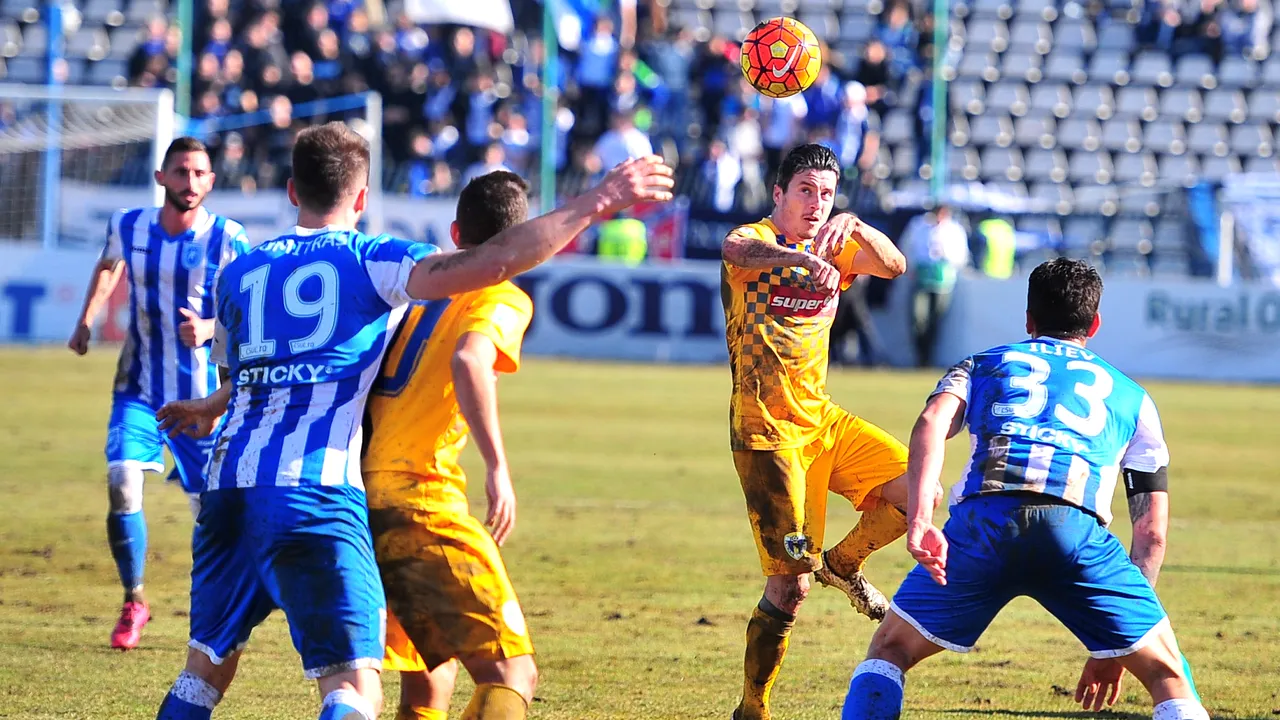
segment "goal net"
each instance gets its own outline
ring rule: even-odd
[[[0,84],[0,243],[42,244],[46,247],[81,247],[100,242],[110,213],[101,203],[86,202],[90,197],[107,193],[120,200],[120,207],[159,203],[164,197],[151,176],[174,136],[173,94],[168,90]]]

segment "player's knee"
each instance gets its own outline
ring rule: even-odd
[[[925,657],[934,653],[938,650],[913,627],[891,612],[886,617],[873,636],[867,654],[867,660],[877,659],[886,661],[906,671],[910,669]]]
[[[139,468],[116,465],[108,468],[108,488],[110,512],[116,514],[129,514],[141,511],[144,479],[144,472]]]
[[[203,652],[192,648],[189,649],[185,671],[207,683],[221,694],[225,694],[235,676],[240,656],[239,652],[235,653],[216,664]]]
[[[811,573],[796,575],[782,575],[769,577],[766,583],[765,598],[781,611],[794,615],[807,597],[811,586]]]

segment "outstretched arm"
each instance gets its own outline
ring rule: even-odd
[[[439,299],[496,284],[528,270],[551,258],[593,223],[641,201],[666,202],[672,198],[673,172],[657,155],[625,161],[609,172],[600,184],[560,208],[504,231],[477,247],[457,252],[433,254],[418,262],[411,272],[406,287],[409,297],[420,300]]]
[[[853,238],[859,243],[859,249],[852,260],[852,273],[860,275],[870,275],[887,279],[893,279],[903,274],[906,270],[906,260],[902,253],[885,234],[855,216],[849,216],[854,218]]]
[[[104,257],[96,263],[86,293],[82,309],[68,344],[69,348],[79,356],[87,353],[93,323],[108,301],[123,273],[124,265],[123,261],[116,258]]]
[[[1129,495],[1128,504],[1133,530],[1130,558],[1152,585],[1155,586],[1165,557],[1167,541],[1169,501],[1167,490],[1149,490]],[[1126,481],[1131,473],[1126,470]]]
[[[486,522],[496,543],[501,546],[513,530],[516,516],[516,499],[508,468],[499,419],[495,368],[498,358],[498,350],[492,339],[479,332],[467,332],[459,339],[451,363],[453,381],[459,407],[486,467],[486,494],[489,506]]]
[[[775,243],[731,233],[722,243],[722,256],[725,262],[734,267],[746,270],[768,269],[778,267],[796,267],[805,269],[809,272],[814,284],[827,290],[828,294],[833,294],[838,291],[841,279],[839,271],[828,261],[806,251],[787,248]]]
[[[956,395],[942,392],[931,396],[915,425],[911,435],[907,469],[908,499],[907,520],[908,524],[907,543],[909,552],[930,574],[937,583],[946,585],[947,542],[944,535],[932,522],[945,454],[945,442],[963,426],[965,401]]]

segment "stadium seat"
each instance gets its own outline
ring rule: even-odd
[[[1130,72],[1132,82],[1137,85],[1167,87],[1171,86],[1174,81],[1170,59],[1168,55],[1162,52],[1147,51],[1139,54],[1135,59]]]
[[[140,41],[138,29],[127,27],[114,28],[109,37],[109,47],[107,55],[107,59],[126,60],[132,56]]]
[[[1038,16],[1045,21],[1052,22],[1058,17],[1057,0],[1018,0],[1017,5],[1016,14],[1023,16],[1031,15]]]
[[[1263,157],[1254,155],[1244,159],[1244,165],[1243,172],[1253,174],[1267,174],[1280,172],[1280,163],[1277,156]]]
[[[1106,226],[1103,217],[1069,217],[1065,219],[1063,226],[1061,250],[1064,256],[1079,259],[1100,254],[1105,249]]]
[[[1117,22],[1111,22],[1101,28],[1098,33],[1097,46],[1099,52],[1110,51],[1116,51],[1127,55],[1135,46],[1135,40],[1132,28],[1125,23]]]
[[[1187,245],[1187,233],[1189,225],[1185,218],[1166,217],[1155,221],[1154,234],[1152,240],[1154,253],[1185,254]]]
[[[1043,82],[1033,86],[1030,101],[1031,111],[1036,114],[1051,115],[1060,118],[1069,116],[1072,105],[1072,99],[1069,91],[1066,86]]]
[[[1151,252],[1154,230],[1150,221],[1145,219],[1121,217],[1114,220],[1108,234],[1108,248],[1113,251],[1137,253],[1145,255]],[[1142,193],[1150,198],[1151,193]]]
[[[29,25],[23,30],[22,39],[22,45],[19,54],[24,57],[33,58],[42,58],[46,56],[48,49],[48,32],[46,27],[42,25]]]
[[[1136,120],[1115,118],[1102,125],[1102,147],[1108,151],[1113,152],[1138,153],[1142,148],[1142,131],[1140,123]]]
[[[1013,15],[1013,9],[1009,0],[975,0],[970,7],[972,17],[977,20],[989,20],[994,19],[1007,20]]]
[[[1108,216],[1114,215],[1117,210],[1117,193],[1114,186],[1102,185],[1081,185],[1074,188],[1075,203],[1076,211],[1080,213]]]
[[[864,14],[852,15],[846,13],[840,25],[840,37],[842,41],[862,44],[873,35],[875,29],[874,18]]]
[[[82,59],[68,59],[66,64],[67,72],[65,83],[69,85],[81,85],[85,84],[86,68],[86,61]]]
[[[1249,109],[1242,91],[1219,88],[1206,92],[1204,100],[1203,120],[1208,121],[1226,123],[1240,123],[1246,120]],[[1260,90],[1253,95],[1259,95]]]
[[[1203,55],[1187,55],[1178,60],[1174,82],[1181,86],[1197,86],[1207,89],[1211,89],[1217,86],[1217,80],[1215,76],[1215,70],[1212,59]]]
[[[1157,161],[1153,155],[1147,152],[1141,153],[1126,153],[1115,158],[1115,183],[1120,184],[1134,184],[1146,187],[1154,185],[1158,171]]]
[[[1022,52],[1012,49],[1002,56],[1000,75],[1011,80],[1024,80],[1029,83],[1039,82],[1043,77],[1042,65],[1043,61],[1042,56],[1034,53]],[[994,79],[988,79],[989,82],[994,82]]]
[[[1274,138],[1268,125],[1243,124],[1235,126],[1231,129],[1229,144],[1232,152],[1242,156],[1249,156],[1270,157],[1274,152]]]
[[[1085,64],[1083,56],[1077,52],[1071,51],[1057,50],[1048,56],[1045,65],[1044,77],[1046,80],[1064,83],[1082,84],[1088,80],[1088,75],[1085,71]]]
[[[1003,148],[995,146],[989,146],[982,151],[981,158],[981,178],[986,181],[1001,180],[1018,181],[1022,179],[1024,171],[1023,159],[1020,152],[1015,148]]]
[[[1202,178],[1211,182],[1221,182],[1229,175],[1241,172],[1242,167],[1238,158],[1232,155],[1224,156],[1210,155],[1202,158],[1201,169]]]
[[[1072,118],[1059,123],[1056,136],[1059,147],[1068,151],[1083,149],[1087,151],[1096,151],[1101,145],[1101,129],[1097,121],[1092,119]]]
[[[1244,58],[1231,56],[1224,58],[1217,70],[1217,82],[1220,87],[1229,88],[1251,88],[1258,84],[1259,76],[1259,68],[1256,62]]]
[[[1009,40],[1008,31],[1004,22],[999,20],[974,22],[970,26],[966,26],[967,34],[965,42],[966,48],[976,50],[989,50],[999,53],[1007,49]]]
[[[1119,89],[1116,98],[1115,114],[1116,118],[1139,119],[1149,122],[1155,120],[1158,115],[1158,98],[1156,92],[1148,87],[1129,86]]]
[[[1255,122],[1275,123],[1280,121],[1280,92],[1272,88],[1260,88],[1252,93],[1248,102],[1248,120]]]
[[[0,17],[15,19],[22,23],[31,24],[35,23],[41,18],[41,7],[43,3],[38,0],[0,0]]]
[[[1073,50],[1087,54],[1093,52],[1097,46],[1097,39],[1091,22],[1079,20],[1062,19],[1056,24],[1053,30],[1053,46],[1060,49]]]
[[[986,94],[982,83],[975,81],[958,81],[950,84],[949,103],[953,114],[964,113],[971,115],[980,115],[986,110]]]
[[[167,3],[163,0],[125,0],[127,5],[124,12],[127,25],[145,25],[151,18],[165,15]]]
[[[1009,28],[1009,51],[1022,53],[1047,54],[1053,45],[1053,34],[1048,24],[1036,18],[1024,16],[1019,16]]]
[[[975,117],[971,123],[970,142],[978,146],[995,145],[1002,147],[1008,147],[1013,141],[1013,123],[1008,117],[1001,115],[986,114]]]
[[[46,75],[46,64],[44,60],[31,57],[14,57],[5,62],[4,81],[14,83],[44,83]]]
[[[1167,119],[1175,119],[1193,123],[1201,121],[1203,112],[1199,92],[1193,88],[1187,87],[1175,87],[1164,91],[1160,97],[1160,115]]]
[[[984,80],[988,82],[993,82],[999,79],[999,71],[997,67],[998,60],[995,54],[985,50],[971,49],[963,54],[957,67],[957,74],[959,78],[974,80]]]
[[[1185,252],[1179,253],[1167,253],[1162,251],[1153,254],[1150,259],[1150,271],[1152,276],[1169,278],[1186,276],[1190,270],[1189,256]]]
[[[836,14],[828,9],[821,10],[816,8],[806,11],[802,8],[798,19],[807,26],[820,38],[839,37],[840,24]],[[802,0],[802,7],[805,1],[813,4],[814,0]]]
[[[0,21],[0,57],[14,57],[20,52],[22,41],[21,31],[16,21],[6,20]]]
[[[953,147],[948,149],[947,161],[949,173],[954,177],[962,178],[968,181],[976,180],[980,173],[980,160],[976,151],[970,148],[959,148]]]
[[[1127,52],[1112,50],[1100,50],[1092,56],[1089,64],[1088,75],[1089,79],[1095,82],[1115,84],[1121,86],[1128,84],[1129,80],[1129,58]]]
[[[914,145],[898,145],[893,148],[891,169],[893,178],[918,179],[917,154]]]
[[[949,139],[951,144],[957,147],[964,147],[970,145],[970,136],[971,132],[970,123],[968,117],[963,115],[953,115],[951,119],[951,125],[949,135]]]
[[[889,112],[881,124],[881,140],[886,143],[896,145],[909,142],[914,139],[914,125],[911,112],[905,109],[897,108]]]
[[[86,75],[86,83],[93,85],[111,86],[127,80],[127,63],[119,60],[102,60],[97,62],[90,63]]]
[[[1078,151],[1071,156],[1069,165],[1068,176],[1073,183],[1082,184],[1094,183],[1099,184],[1107,184],[1111,182],[1114,175],[1114,169],[1110,156],[1104,152],[1096,152]]]
[[[987,92],[986,104],[989,109],[1007,111],[1014,116],[1021,116],[1027,113],[1029,99],[1026,87],[1020,82],[1005,82],[993,85]]]
[[[69,59],[82,59],[99,60],[105,57],[108,46],[108,40],[106,31],[100,27],[95,29],[81,29],[66,39],[65,56]]]
[[[1027,151],[1024,163],[1024,176],[1030,182],[1039,182],[1048,181],[1059,183],[1066,181],[1068,171],[1068,162],[1065,154],[1060,150],[1046,150],[1042,148],[1034,148]]]
[[[1187,186],[1193,185],[1197,181],[1198,169],[1198,164],[1193,156],[1187,155],[1172,155],[1166,154],[1159,157],[1159,181],[1163,183],[1175,183]]]
[[[1225,126],[1216,124],[1200,123],[1190,127],[1187,139],[1187,147],[1189,151],[1201,155],[1215,155],[1224,158],[1228,152],[1228,134]]]
[[[88,0],[84,6],[83,15],[86,24],[116,27],[122,24],[125,19],[119,8],[119,2],[115,0]]]
[[[1263,64],[1261,82],[1263,85],[1272,87],[1280,85],[1280,53],[1273,53],[1271,57]]]
[[[1077,118],[1094,117],[1105,120],[1113,116],[1115,108],[1115,99],[1111,88],[1107,85],[1088,85],[1076,88],[1073,103],[1072,116]]]
[[[1048,149],[1054,147],[1055,143],[1056,122],[1052,116],[1038,115],[1017,118],[1014,123],[1014,140],[1017,145],[1024,148],[1040,147]]]
[[[1074,197],[1070,185],[1064,183],[1044,182],[1036,182],[1030,189],[1030,197],[1033,202],[1051,207],[1053,211],[1060,215],[1068,215],[1072,210]]]
[[[1154,217],[1160,213],[1161,191],[1131,188],[1125,188],[1120,192],[1118,211],[1120,215]]]
[[[717,8],[713,16],[713,32],[718,35],[735,38],[744,36],[755,24],[754,19],[750,13],[742,13],[735,10],[721,10]]]

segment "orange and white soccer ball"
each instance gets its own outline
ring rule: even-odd
[[[741,66],[743,74],[755,89],[767,97],[780,98],[791,96],[808,88],[816,78],[822,65],[821,49],[817,38],[807,26],[791,18],[777,17],[759,23],[745,38],[741,47]]]

